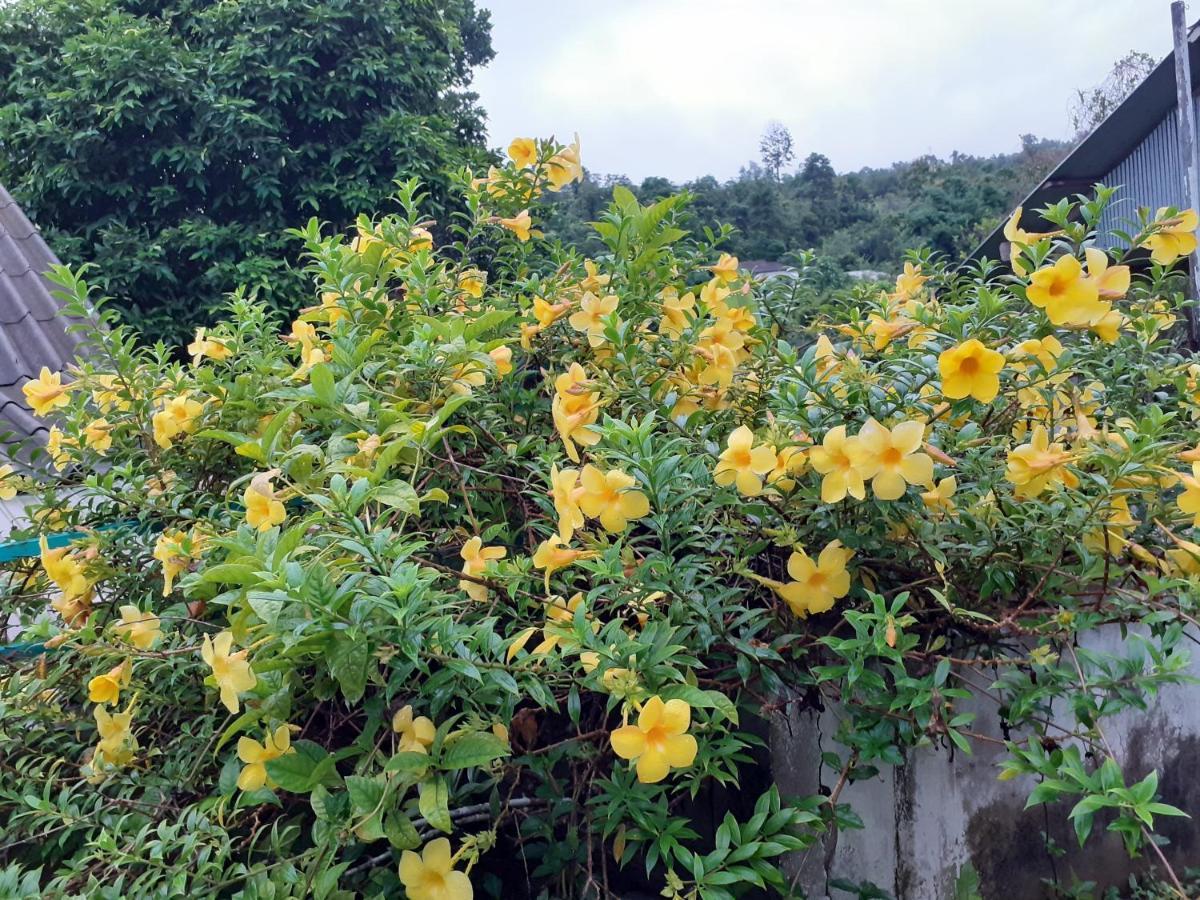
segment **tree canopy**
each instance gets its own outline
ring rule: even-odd
[[[66,263],[96,263],[94,277],[148,336],[177,340],[243,283],[277,307],[290,308],[301,295],[301,275],[282,260],[293,254],[285,230],[315,214],[341,228],[361,209],[384,209],[399,176],[419,177],[432,193],[432,216],[444,216],[448,171],[483,157],[483,114],[467,87],[472,69],[492,58],[489,17],[470,0],[399,0],[382,5],[341,0],[256,0],[252,3],[203,0],[19,0],[0,9],[0,181],[19,199]]]

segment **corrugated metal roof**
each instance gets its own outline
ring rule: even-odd
[[[62,304],[52,296],[53,286],[42,276],[58,260],[10,194],[0,184],[0,441],[4,444],[5,456],[26,459],[31,444],[44,442],[47,425],[35,417],[25,404],[21,387],[45,366],[54,371],[61,370],[75,357],[82,339],[79,334],[66,331],[71,320],[59,315]]]
[[[1125,220],[1134,219],[1136,207],[1185,206],[1184,178],[1176,140],[1176,91],[1173,53],[1166,56],[1132,93],[1064,158],[1023,201],[1022,227],[1031,232],[1052,229],[1035,211],[1077,193],[1087,193],[1096,182],[1124,188],[1115,196],[1120,205],[1110,209],[1101,223],[1103,228],[1122,227]],[[970,255],[974,258],[1002,259],[1003,229],[1002,224]],[[1193,85],[1200,85],[1200,22],[1189,29],[1189,56]]]

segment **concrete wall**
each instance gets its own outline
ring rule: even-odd
[[[985,900],[1019,900],[1049,896],[1043,878],[1069,886],[1076,880],[1097,882],[1100,888],[1126,883],[1130,873],[1144,869],[1147,860],[1129,860],[1118,836],[1106,832],[1099,815],[1089,844],[1081,851],[1066,815],[1073,804],[1022,810],[1034,782],[1027,778],[1003,782],[996,779],[1004,747],[975,744],[973,757],[947,750],[919,749],[910,751],[903,766],[883,769],[875,778],[846,785],[839,799],[858,812],[867,827],[835,834],[792,861],[790,873],[813,899],[829,896],[828,881],[835,878],[873,882],[899,900],[937,900],[954,897],[955,881],[967,863],[976,868]],[[1177,870],[1200,863],[1200,686],[1164,688],[1145,713],[1126,713],[1101,723],[1130,783],[1157,768],[1163,800],[1188,812],[1193,819],[1157,818],[1156,830],[1172,842],[1164,850]],[[832,741],[840,711],[830,706],[825,712],[781,715],[772,722],[771,746],[775,778],[785,796],[831,790],[840,772],[821,767],[821,751],[846,751]],[[977,713],[973,731],[1003,738],[995,702],[978,695],[958,708]],[[1088,646],[1100,652],[1129,654],[1129,645],[1115,626],[1089,639]],[[1067,853],[1057,858],[1048,853],[1043,832]],[[991,682],[994,674],[985,670],[977,680]],[[1194,657],[1190,674],[1200,676]]]

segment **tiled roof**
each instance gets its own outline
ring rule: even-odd
[[[4,445],[4,456],[26,456],[30,443],[43,443],[48,425],[33,416],[25,404],[21,386],[36,376],[43,365],[57,372],[75,357],[82,336],[66,331],[70,320],[58,315],[62,304],[51,295],[52,285],[42,276],[58,261],[37,230],[4,187],[0,185],[0,445]],[[25,452],[15,453],[23,441]]]

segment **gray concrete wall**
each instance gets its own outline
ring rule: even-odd
[[[850,804],[866,824],[863,830],[841,831],[792,861],[790,873],[812,898],[848,896],[828,889],[831,878],[873,882],[899,900],[937,900],[954,897],[955,880],[968,863],[977,871],[985,900],[1021,900],[1049,896],[1042,879],[1054,879],[1066,887],[1075,880],[1096,882],[1100,888],[1125,884],[1130,874],[1145,868],[1147,860],[1129,860],[1118,836],[1106,832],[1099,815],[1089,844],[1081,851],[1067,816],[1072,804],[1022,809],[1035,782],[1028,778],[998,782],[998,763],[1006,755],[1002,745],[976,744],[973,755],[922,747],[909,752],[902,767],[882,767],[878,777],[845,785],[839,800]],[[1157,818],[1156,830],[1172,842],[1164,850],[1177,870],[1200,863],[1200,687],[1184,685],[1164,688],[1144,713],[1124,713],[1101,723],[1130,784],[1157,768],[1162,799],[1188,812],[1193,819]],[[832,741],[840,711],[831,706],[822,713],[792,713],[772,721],[771,746],[775,778],[786,797],[832,790],[840,772],[821,766],[821,751],[847,751]],[[1002,738],[996,703],[979,694],[957,708],[977,714],[972,730]],[[1088,646],[1100,652],[1129,654],[1130,646],[1115,626],[1089,637]],[[1066,855],[1053,857],[1042,834],[1047,833]],[[975,679],[990,684],[995,673],[984,669]],[[1194,653],[1190,674],[1200,676]]]

